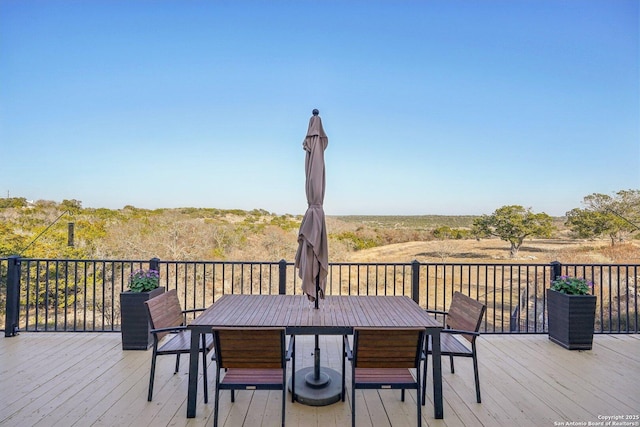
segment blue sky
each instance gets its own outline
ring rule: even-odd
[[[431,1],[253,1],[135,0],[123,1],[1,0],[0,13],[0,195],[38,200],[80,199],[83,207],[121,208],[128,204],[141,208],[204,207],[251,210],[258,207],[279,214],[303,214],[305,210],[303,141],[312,109],[318,108],[330,142],[325,154],[327,183],[324,207],[328,215],[468,215],[487,214],[504,205],[517,204],[556,216],[580,206],[585,195],[640,188],[640,4],[637,0]]]

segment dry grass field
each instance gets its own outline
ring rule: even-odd
[[[360,236],[373,238],[388,243],[365,249],[342,251],[336,247],[336,241],[330,242],[330,259],[352,262],[409,262],[416,260],[425,263],[548,263],[554,261],[565,263],[597,264],[640,263],[640,239],[630,236],[623,242],[618,242],[613,246],[608,238],[593,240],[578,239],[573,237],[571,231],[567,228],[563,217],[553,217],[553,224],[556,230],[550,239],[526,239],[520,249],[517,258],[510,258],[510,244],[497,238],[473,239],[436,239],[431,231],[439,227],[449,227],[453,229],[470,230],[476,216],[443,216],[425,215],[423,216],[364,216],[328,217],[327,222],[330,234],[337,234],[343,231],[352,231]]]
[[[559,261],[565,263],[586,263],[590,264],[609,263],[640,263],[640,242],[636,241],[618,244],[611,246],[609,240],[588,241],[571,239],[540,239],[526,240],[519,251],[518,257],[511,259],[509,255],[509,244],[499,239],[465,240],[446,240],[418,241],[386,245],[354,252],[349,257],[351,262],[409,262],[415,260],[422,262],[469,263],[501,262],[526,263],[546,263],[554,261]]]

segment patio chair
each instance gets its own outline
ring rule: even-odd
[[[190,354],[191,331],[186,328],[186,313],[201,311],[205,309],[182,310],[175,288],[174,289],[145,301],[152,329],[150,331],[153,335],[153,349],[148,394],[148,401],[152,401],[157,356],[168,355],[176,355],[176,361],[174,374],[179,371],[181,354]],[[213,334],[202,334],[199,351],[202,355],[204,388],[204,401],[208,403],[208,388],[206,356],[213,348]],[[214,353],[211,360],[216,360]]]
[[[476,346],[476,338],[480,335],[479,331],[486,308],[484,304],[459,292],[455,292],[448,311],[432,310],[426,310],[430,313],[444,315],[444,328],[441,334],[441,356],[449,356],[450,360],[451,373],[455,373],[454,362],[454,357],[471,357],[473,361],[477,403],[481,403],[481,399]],[[427,363],[428,355],[432,354],[431,339],[425,341],[425,351],[423,355],[424,365],[423,374],[422,403],[424,406],[426,399]],[[461,338],[465,339],[471,345],[470,349]]]
[[[285,425],[286,379],[286,363],[291,356],[285,349],[285,328],[259,328],[227,327],[224,328],[213,328],[215,349],[217,357],[216,384],[214,414],[214,427],[218,425],[219,398],[220,390],[231,390],[231,402],[235,402],[235,390],[282,390],[282,426]],[[220,376],[224,368],[224,376]]]
[[[353,351],[350,347],[346,335],[343,339],[347,359],[351,361],[352,367],[352,426],[355,426],[356,404],[355,389],[401,389],[401,400],[405,401],[405,389],[416,389],[417,425],[421,427],[420,380],[420,366],[422,350],[424,345],[425,328],[354,328],[353,343]],[[416,369],[416,377],[411,373],[410,369]]]

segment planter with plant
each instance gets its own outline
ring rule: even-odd
[[[165,288],[159,286],[159,271],[155,269],[144,270],[140,269],[132,272],[129,278],[129,291],[121,292],[120,297],[121,327],[122,341],[123,350],[148,350],[153,344],[153,337],[150,331],[150,323],[147,309],[144,304],[146,301],[164,292]]]
[[[556,276],[547,292],[548,331],[550,340],[570,350],[588,350],[592,348],[596,303],[596,296],[590,294],[593,284],[585,279],[571,276]]]

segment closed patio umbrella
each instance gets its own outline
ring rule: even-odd
[[[301,224],[298,236],[298,248],[295,260],[295,265],[299,270],[299,276],[302,280],[302,289],[309,299],[316,302],[317,308],[317,298],[324,298],[325,285],[328,272],[328,249],[325,216],[323,209],[323,205],[325,190],[325,173],[324,152],[328,144],[328,138],[324,131],[318,109],[313,109],[313,115],[310,119],[307,134],[302,145],[306,153],[305,162],[307,209]]]
[[[326,226],[323,205],[325,190],[325,173],[324,152],[328,144],[328,139],[324,131],[318,110],[314,109],[303,145],[306,152],[305,162],[307,209],[302,221],[298,236],[298,248],[294,264],[299,270],[299,276],[302,280],[302,290],[315,305],[315,309],[319,308],[318,300],[324,298],[326,280],[328,273],[328,250]],[[320,369],[320,352],[318,335],[315,335],[314,366],[310,368],[303,368],[296,375],[295,395],[293,397],[299,402],[314,406],[322,406],[331,404],[340,400],[342,391],[340,374],[332,369]]]

